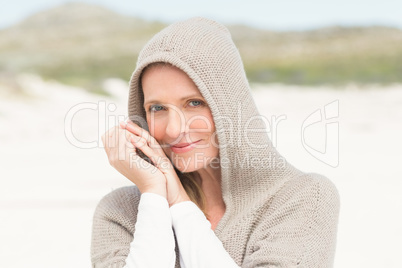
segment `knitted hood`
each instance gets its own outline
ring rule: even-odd
[[[129,116],[131,120],[138,123],[147,130],[145,111],[143,107],[143,95],[139,79],[144,68],[148,65],[155,62],[167,62],[177,67],[186,73],[194,82],[211,109],[217,133],[220,148],[219,153],[221,162],[222,190],[223,199],[226,205],[226,211],[215,231],[219,234],[230,218],[243,211],[259,205],[276,193],[285,182],[302,173],[293,167],[275,150],[268,136],[269,130],[269,122],[259,114],[252,96],[239,53],[231,38],[230,34],[226,27],[212,20],[197,17],[173,24],[164,29],[153,37],[145,46],[139,56],[136,68],[130,81],[129,104]]]

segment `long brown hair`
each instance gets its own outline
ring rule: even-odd
[[[204,215],[208,218],[208,215],[205,210],[206,203],[206,199],[203,191],[200,184],[199,183],[196,179],[196,175],[195,172],[183,173],[178,170],[175,167],[175,170],[187,194],[191,200],[192,201],[203,211]]]
[[[195,172],[183,173],[175,167],[176,174],[178,175],[179,179],[191,201],[195,203],[203,212],[208,219],[208,216],[205,210],[206,203],[206,199],[203,191],[200,184],[196,178],[197,174]],[[150,64],[144,68],[141,74],[140,81],[142,81],[142,77],[145,72],[146,71],[157,66],[172,67],[171,63],[161,62],[155,62]]]

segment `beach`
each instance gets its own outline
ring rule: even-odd
[[[53,81],[45,81],[36,75],[22,74],[15,79],[21,92],[16,92],[8,83],[0,84],[0,223],[0,258],[4,267],[59,267],[90,267],[90,248],[92,217],[97,204],[102,197],[116,188],[133,184],[110,166],[99,137],[107,129],[126,119],[128,84],[120,79],[107,79],[102,87],[111,95],[98,95]],[[337,186],[341,200],[341,213],[339,218],[337,247],[334,267],[400,267],[398,255],[402,247],[402,196],[399,192],[402,188],[402,153],[402,85],[398,84],[386,86],[362,86],[352,85],[336,88],[329,86],[312,87],[290,86],[279,84],[252,84],[252,91],[261,114],[271,123],[270,137],[278,151],[293,165],[303,171],[319,173],[329,178]],[[319,113],[322,121],[313,121]]]

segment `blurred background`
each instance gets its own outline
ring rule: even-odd
[[[402,248],[402,186],[401,143],[402,128],[402,2],[388,0],[288,1],[204,1],[195,3],[187,1],[115,1],[15,0],[2,4],[0,15],[0,256],[3,267],[90,267],[90,247],[92,216],[97,203],[104,195],[116,188],[132,184],[110,166],[99,138],[106,130],[126,118],[128,85],[140,48],[156,33],[170,23],[194,16],[204,16],[219,21],[228,27],[243,59],[245,69],[260,112],[269,119],[282,118],[270,134],[278,150],[292,164],[303,171],[320,173],[328,177],[338,188],[341,198],[341,209],[335,267],[401,267],[397,256]],[[310,118],[318,111],[321,117],[312,124]]]

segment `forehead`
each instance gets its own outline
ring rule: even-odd
[[[178,68],[170,65],[157,65],[149,68],[145,70],[142,76],[141,82],[142,88],[144,95],[145,102],[150,99],[169,98],[174,98],[181,97],[185,95],[196,95],[202,97],[202,96],[194,82],[189,78],[187,74]]]

